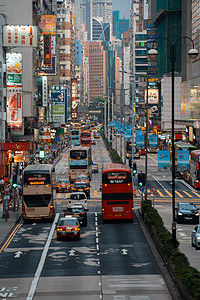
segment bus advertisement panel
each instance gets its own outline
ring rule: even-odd
[[[78,175],[84,174],[88,176],[91,181],[92,175],[92,163],[91,148],[87,147],[75,147],[69,150],[69,180],[73,183],[76,179]]]
[[[159,169],[163,169],[170,168],[170,150],[159,150],[158,153],[157,157],[158,159],[158,167]]]
[[[55,181],[55,169],[53,165],[47,164],[35,164],[26,167],[23,172],[22,179],[22,216],[24,220],[35,219],[47,219],[54,220],[55,208],[54,202],[55,196],[55,191],[54,187]]]
[[[149,146],[149,150],[157,150],[158,146],[158,135],[156,134],[149,134],[148,141]]]
[[[107,164],[103,166],[102,179],[102,220],[126,219],[133,220],[134,216],[133,195],[132,177],[130,169],[128,166],[121,164]]]
[[[200,160],[200,150],[193,150],[195,151],[191,151],[190,164],[189,176],[189,180],[190,184],[196,188],[196,189],[200,189],[200,170],[199,166]]]

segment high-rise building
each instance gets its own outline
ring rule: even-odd
[[[88,57],[89,67],[89,94],[90,100],[93,98],[100,97],[104,97],[106,94],[106,52],[101,42],[85,42],[85,56]]]
[[[119,34],[121,39],[123,39],[123,32],[128,32],[129,28],[129,26],[130,20],[128,19],[119,19]]]
[[[110,25],[110,31],[112,35],[112,0],[81,0],[80,5],[80,10],[81,24],[85,24],[85,29],[88,34],[88,40],[93,40],[93,19],[97,20],[101,20],[101,24],[105,24],[109,23]]]
[[[113,11],[113,36],[117,39],[121,38],[120,37],[119,28],[119,11]]]

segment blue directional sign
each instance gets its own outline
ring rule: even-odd
[[[114,127],[115,125],[115,121],[112,121],[108,122],[108,127]]]
[[[159,150],[158,153],[157,158],[158,156],[158,167],[162,169],[169,168],[170,166],[170,150]]]
[[[182,171],[185,170],[189,170],[190,166],[190,151],[188,150],[177,150],[177,169]]]

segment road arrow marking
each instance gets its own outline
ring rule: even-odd
[[[127,249],[123,249],[121,250],[123,255],[127,255],[128,250]]]
[[[69,251],[69,256],[74,256],[75,254],[75,249],[74,251],[73,249]]]
[[[22,252],[21,251],[17,251],[16,253],[15,251],[15,254],[14,258],[19,258],[21,256]]]

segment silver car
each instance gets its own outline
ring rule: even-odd
[[[192,232],[191,239],[192,243],[192,247],[196,247],[194,248],[199,249],[200,247],[200,226],[199,224],[195,226]]]

